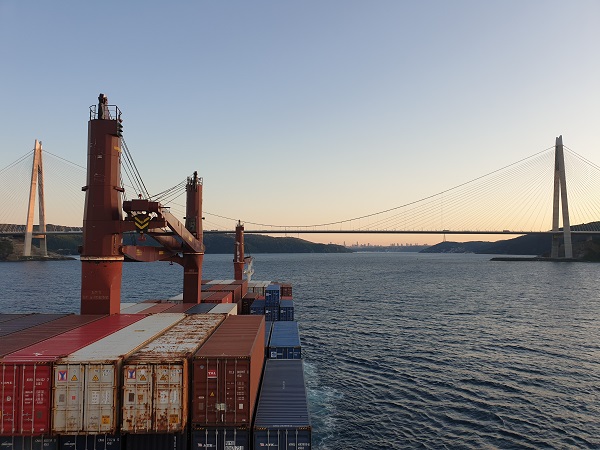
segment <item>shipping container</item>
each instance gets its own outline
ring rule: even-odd
[[[14,313],[16,314],[0,314],[0,323],[7,321],[13,320],[31,314],[18,314]]]
[[[274,322],[270,321],[266,321],[265,324],[265,358],[268,358],[268,348],[272,332],[273,324]]]
[[[19,332],[12,333],[2,338],[2,342],[0,346],[0,358],[8,354],[63,333],[99,319],[105,316],[97,315],[69,315],[55,320],[38,325]]]
[[[101,434],[84,434],[82,435],[62,435],[58,437],[58,450],[121,450],[121,435]]]
[[[265,313],[265,300],[258,300],[258,299],[253,301],[252,305],[250,307],[250,314],[253,315],[264,315]]]
[[[250,314],[250,309],[253,302],[257,299],[258,296],[259,295],[253,292],[248,292],[244,297],[242,300],[242,307],[241,314],[245,314],[246,315]]]
[[[243,298],[248,292],[248,280],[246,279],[242,280],[235,280],[230,283],[233,285],[237,285],[241,286],[241,298]]]
[[[224,316],[194,314],[188,316],[164,333],[129,356],[123,363],[123,395],[121,432],[126,433],[167,433],[184,431],[187,424],[191,373],[190,359],[200,347],[224,320]]]
[[[119,410],[118,402],[121,374],[121,368],[123,359],[183,319],[185,314],[156,314],[145,317],[140,321],[120,330],[57,361],[54,366],[53,376],[54,386],[52,431],[56,434],[78,434],[82,433],[115,434],[118,426],[116,415]]]
[[[123,443],[122,448],[125,450],[187,450],[188,446],[188,438],[189,432],[186,430],[185,432],[175,433],[132,434],[122,435]]]
[[[292,285],[288,283],[280,283],[281,295],[282,299],[284,297],[292,297]]]
[[[220,314],[233,315],[237,315],[237,304],[233,303],[232,305],[231,303],[227,304],[223,303],[224,304],[218,304],[214,306],[215,307],[210,310],[209,314]]]
[[[280,286],[275,284],[270,284],[265,291],[265,304],[268,308],[268,306],[274,306],[278,307],[279,305],[281,295],[280,292]]]
[[[193,365],[193,382],[192,423],[194,427],[219,426],[250,426],[256,401],[264,359],[264,332],[265,322],[263,316],[235,316],[228,316],[220,326],[195,355]]]
[[[191,449],[231,450],[250,450],[251,435],[250,430],[246,427],[205,427],[192,432],[191,441],[192,444]]]
[[[121,312],[125,309],[135,305],[138,303],[132,302],[123,302],[121,303],[120,304],[120,310]]]
[[[137,303],[127,308],[121,310],[120,313],[123,314],[137,314],[141,313],[145,314],[145,310],[152,308],[156,304],[148,303]]]
[[[203,290],[201,293],[201,303],[205,303],[207,299],[214,294],[214,292]],[[178,303],[182,303],[183,301],[183,294],[180,294],[168,300],[171,302]],[[191,303],[190,304],[194,305],[197,303]],[[204,286],[202,287],[204,290]]]
[[[0,435],[22,434],[35,435],[42,435],[50,432],[52,381],[52,362],[70,353],[80,349],[142,319],[143,315],[113,315],[105,317],[6,355],[1,361],[0,410],[2,414],[0,422]]]
[[[212,292],[210,296],[206,299],[202,301],[206,303],[218,304],[223,303],[227,303],[231,304],[233,301],[233,295],[231,292],[223,291],[216,292]]]
[[[311,427],[304,378],[302,360],[275,360],[269,359],[266,363],[259,401],[257,406],[253,430],[253,437],[254,449],[267,447],[279,450],[306,450],[311,449]]]
[[[264,314],[265,316],[265,320],[275,322],[273,321],[278,321],[279,315],[279,307],[277,306],[265,306]]]
[[[207,313],[216,306],[216,304],[208,303],[201,303],[195,305],[190,309],[186,311],[186,314],[205,314]]]
[[[198,305],[197,304],[187,303],[171,303],[171,307],[167,309],[163,312],[168,313],[185,313],[194,307]]]
[[[0,436],[0,449],[5,450],[58,450],[58,438],[51,436]]]
[[[208,292],[227,292],[231,293],[232,297],[231,302],[236,302],[242,298],[242,285],[228,284],[226,285],[222,284],[219,285],[213,285],[208,288]]]
[[[279,321],[274,323],[269,345],[268,357],[271,359],[301,359],[301,346],[299,332],[298,323],[293,321]]]
[[[8,335],[12,333],[21,331],[41,324],[49,322],[68,315],[69,314],[30,314],[11,320],[0,323],[0,337]]]
[[[266,288],[272,283],[269,281],[249,281],[248,286],[249,293],[250,292],[256,293],[260,296],[265,296],[265,292]]]
[[[279,321],[294,321],[294,304],[292,300],[284,300],[282,299],[280,303],[279,310]]]
[[[156,303],[152,305],[152,307],[143,311],[144,314],[154,314],[166,312],[166,310],[170,309],[173,305],[174,304],[166,303]]]

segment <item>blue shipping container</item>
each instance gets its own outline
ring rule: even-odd
[[[63,435],[58,438],[59,444],[58,446],[59,450],[76,450],[83,449],[106,450],[121,450],[121,438],[119,435],[99,434],[97,435],[92,434],[88,435]]]
[[[250,450],[250,431],[246,428],[222,427],[206,427],[192,432],[192,449],[203,449],[205,448],[217,450]]]
[[[194,306],[188,310],[187,309],[186,314],[201,314],[210,312],[216,305],[217,304],[209,303],[201,303]]]
[[[161,433],[153,434],[127,434],[123,436],[124,444],[123,449],[130,450],[186,450],[188,442],[188,431],[184,432],[165,434]]]
[[[269,321],[273,322],[278,321],[279,313],[279,308],[276,306],[265,306],[265,312],[264,310],[265,320]]]
[[[266,321],[265,324],[265,358],[268,358],[268,348],[272,330],[273,325],[273,321]]]
[[[264,315],[265,313],[265,300],[254,300],[254,301],[250,307],[250,314],[255,315]]]
[[[58,441],[56,437],[42,437],[38,436],[34,437],[30,436],[0,436],[0,449],[5,450],[58,450]]]
[[[293,300],[281,300],[279,310],[279,321],[294,321],[294,304]]]
[[[311,428],[304,379],[302,360],[267,360],[259,400],[257,406],[253,432],[254,449],[267,448],[280,450],[311,450]]]
[[[281,294],[280,296],[280,286],[278,285],[272,284],[266,287],[265,294],[265,306],[279,306]]]
[[[269,346],[268,357],[272,359],[301,359],[301,347],[298,324],[297,322],[283,321],[284,322],[279,321],[274,323]]]

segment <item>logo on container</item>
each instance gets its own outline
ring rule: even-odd
[[[67,381],[67,371],[66,371],[60,370],[62,371],[58,371],[58,381]]]
[[[217,370],[215,369],[208,369],[207,373],[207,377],[210,378],[217,378]]]

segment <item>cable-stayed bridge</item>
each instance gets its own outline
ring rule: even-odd
[[[539,151],[528,157],[440,192],[380,211],[375,211],[359,216],[321,223],[305,224],[262,223],[254,218],[230,218],[214,212],[205,211],[204,233],[232,233],[239,219],[246,224],[246,233],[299,235],[304,234],[371,234],[516,235],[539,233],[549,233],[564,240],[565,256],[569,255],[570,234],[600,234],[600,167],[565,145],[559,136],[555,146]],[[0,169],[0,235],[43,235],[81,233],[84,197],[80,188],[86,184],[86,168],[66,160],[54,153],[44,150],[42,158],[41,142],[34,149]],[[167,206],[175,216],[182,218],[185,214],[184,200],[186,180],[158,194],[149,195],[126,144],[123,140],[122,173],[123,198],[147,198]],[[64,217],[79,217],[69,226],[49,224],[64,224]],[[38,209],[34,207],[37,192]]]

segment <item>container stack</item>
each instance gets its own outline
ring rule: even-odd
[[[294,321],[277,321],[279,322],[274,322],[271,337],[268,346],[268,357],[271,359],[302,359],[301,347],[298,323]]]
[[[187,450],[203,448],[217,450],[245,450],[272,447],[283,450],[311,449],[310,426],[306,405],[298,323],[294,321],[294,307],[291,299],[283,299],[283,293],[291,295],[291,287],[280,283],[215,280],[205,284],[214,290],[201,293],[201,304],[184,304],[181,296],[122,305],[120,315],[0,314],[0,450]],[[282,382],[288,386],[284,392],[277,392]],[[210,302],[211,296],[225,301]],[[246,292],[236,303],[232,300]]]
[[[188,431],[188,406],[191,402],[189,389],[192,377],[192,364],[191,359],[195,353],[226,318],[222,315],[193,314],[186,317],[159,337],[150,342],[124,360],[122,372],[123,390],[121,433],[126,434],[125,441],[127,449],[143,448],[147,450],[164,448],[185,450]],[[166,447],[156,447],[164,442],[168,442]]]
[[[144,319],[144,315],[115,315],[105,317],[29,346],[4,356],[0,362],[2,377],[0,407],[2,414],[0,424],[0,448],[35,448],[39,444],[45,448],[54,449],[58,448],[58,440],[52,424],[53,399],[67,401],[66,397],[56,399],[57,384],[66,380],[66,375],[58,374],[60,378],[55,379],[54,370],[57,362],[63,355],[73,353],[85,347]],[[69,393],[68,401],[77,403],[82,408],[81,398],[74,393]]]
[[[119,425],[118,414],[121,394],[122,368],[124,359],[141,347],[161,334],[186,317],[184,314],[156,314],[148,316],[137,322],[111,334],[56,361],[53,368],[54,385],[52,415],[52,433],[60,435],[59,442],[62,447],[67,447],[69,443],[77,442],[77,436],[102,435],[118,439]]]
[[[241,449],[249,449],[250,430],[264,363],[264,351],[265,321],[263,316],[235,316],[229,316],[194,356],[193,369],[192,431],[192,448],[202,448],[214,445],[223,449],[224,443],[233,440],[243,442]]]
[[[269,448],[280,450],[300,449],[307,450],[311,448],[311,428],[305,384],[302,360],[280,360],[270,359],[266,361],[264,374],[253,430],[253,441],[254,449]]]

